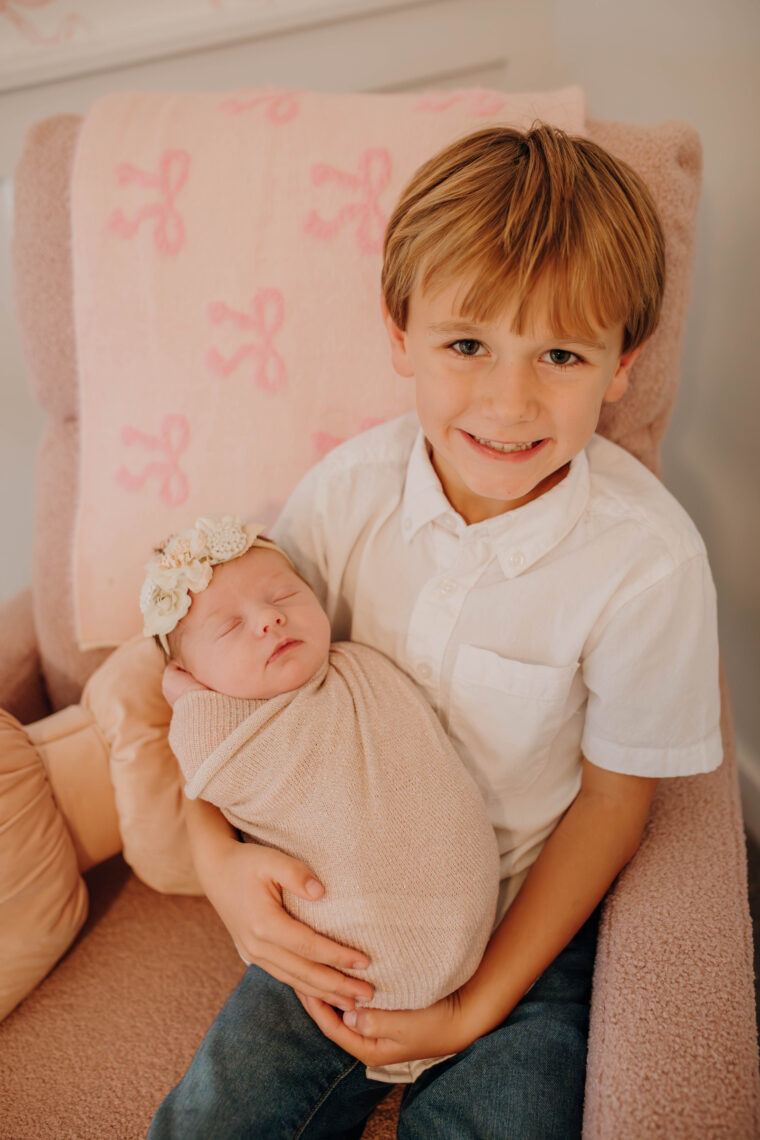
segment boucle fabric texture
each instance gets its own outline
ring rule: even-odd
[[[186,794],[213,801],[234,825],[263,843],[306,861],[325,888],[324,898],[309,902],[284,891],[287,911],[309,926],[370,956],[370,968],[355,975],[367,978],[376,989],[372,1005],[379,1008],[424,1008],[461,986],[477,968],[494,921],[500,870],[495,839],[481,795],[426,701],[410,680],[383,655],[363,645],[336,643],[322,669],[300,689],[263,701],[242,700],[207,691],[190,692],[177,701],[169,739],[187,778]]]

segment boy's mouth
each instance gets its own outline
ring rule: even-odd
[[[535,441],[517,442],[501,442],[483,437],[479,437],[469,432],[464,432],[468,437],[481,447],[502,454],[510,454],[520,452],[526,452],[534,450],[544,443],[545,439],[540,439]]]

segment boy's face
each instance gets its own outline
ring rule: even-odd
[[[179,663],[206,687],[229,696],[250,699],[265,699],[299,688],[315,674],[329,653],[330,629],[328,618],[311,589],[301,580],[281,553],[255,546],[244,555],[215,567],[211,584],[194,597],[189,611],[179,624]]]
[[[416,288],[410,299],[406,330],[400,330],[385,311],[395,371],[415,379],[418,417],[431,448],[433,464],[449,501],[469,525],[522,506],[545,493],[565,477],[570,460],[584,448],[595,431],[603,403],[618,400],[626,390],[631,367],[643,346],[622,356],[622,326],[595,330],[594,335],[556,337],[541,314],[542,306],[536,301],[532,323],[519,335],[512,331],[514,312],[509,307],[487,324],[460,317],[457,301],[467,291],[455,285],[435,295],[424,295]]]

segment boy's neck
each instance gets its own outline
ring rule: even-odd
[[[431,464],[439,480],[442,492],[454,511],[462,518],[466,525],[470,526],[518,509],[549,492],[566,478],[570,468],[570,462],[564,464],[545,479],[528,494],[516,500],[502,500],[488,499],[475,495],[470,495],[466,489],[459,495],[452,496],[446,488],[447,482],[444,471],[440,470],[439,461],[430,443],[426,439],[426,447]]]

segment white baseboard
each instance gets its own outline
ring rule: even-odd
[[[743,814],[746,829],[756,843],[760,846],[760,756],[743,742],[737,739],[736,755]]]

